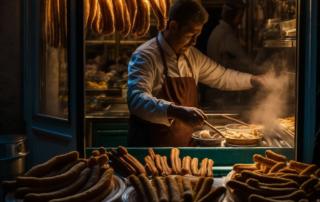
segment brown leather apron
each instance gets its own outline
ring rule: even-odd
[[[194,131],[193,128],[185,125],[181,122],[175,119],[170,127],[162,124],[155,124],[148,121],[142,119],[132,114],[130,118],[131,124],[131,128],[129,132],[128,142],[128,146],[133,147],[191,147],[195,144],[191,136]],[[157,38],[156,39],[157,43],[161,56],[164,67],[164,71],[165,77],[164,83],[157,97],[158,99],[162,99],[173,102],[174,104],[179,106],[198,107],[198,101],[197,88],[193,77],[193,73],[191,65],[188,59],[184,53],[183,55],[187,62],[189,68],[192,73],[192,77],[168,77],[168,68],[164,53]]]

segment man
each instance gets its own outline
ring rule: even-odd
[[[242,0],[227,0],[223,7],[220,23],[212,32],[209,38],[207,48],[207,54],[211,59],[227,68],[231,68],[236,70],[241,71],[251,72],[250,67],[253,61],[246,53],[243,48],[240,44],[238,39],[234,33],[234,30],[241,24],[245,9],[249,5],[244,4]]]
[[[128,71],[128,89],[127,100],[129,109],[131,113],[131,127],[128,139],[128,146],[145,147],[180,147],[193,146],[193,141],[191,137],[194,127],[202,126],[207,117],[201,110],[197,109],[198,105],[197,83],[201,82],[213,88],[217,88],[225,90],[242,90],[252,88],[253,85],[261,85],[265,80],[264,76],[253,76],[249,74],[227,69],[213,61],[204,55],[194,47],[197,38],[200,34],[203,26],[207,21],[208,15],[202,6],[196,0],[180,0],[171,6],[169,19],[166,30],[144,44],[137,49],[133,54],[130,61]]]

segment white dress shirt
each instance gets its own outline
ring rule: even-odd
[[[170,126],[167,116],[167,108],[173,103],[162,99],[157,99],[157,96],[161,89],[165,79],[163,62],[156,42],[156,38],[153,38],[139,47],[137,49],[133,54],[129,63],[128,70],[128,86],[127,99],[128,107],[131,113],[145,120],[147,120],[153,123],[163,124]],[[250,81],[252,75],[225,68],[212,60],[193,47],[190,47],[185,53],[191,64],[193,70],[196,86],[198,82],[200,82],[213,88],[217,88],[223,90],[244,90],[252,88]],[[168,76],[173,77],[189,77],[192,75],[185,59],[182,55],[178,58],[174,51],[159,32],[158,38],[165,55],[168,68]]]
[[[230,25],[221,19],[219,22],[220,23],[212,32],[209,38],[207,46],[207,53],[208,57],[215,61],[219,64],[226,66],[224,67],[240,70],[247,70],[247,67],[252,64],[252,60],[243,49],[234,33],[234,31]],[[222,55],[228,53],[234,57],[236,57],[232,59],[228,59]]]

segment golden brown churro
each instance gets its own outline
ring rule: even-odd
[[[51,177],[38,178],[36,177],[17,177],[16,182],[17,180],[17,183],[20,187],[25,186],[39,186],[52,185],[65,182],[66,181],[73,178],[76,176],[86,167],[84,163],[80,162],[73,167],[67,172],[57,176]]]
[[[272,199],[258,195],[254,194],[252,194],[251,196],[250,194],[249,201],[250,202],[295,202],[292,200],[278,200]]]
[[[202,198],[208,193],[209,193],[212,187],[214,181],[213,178],[208,178],[210,177],[206,178],[205,179],[198,194],[197,195],[195,201],[199,201]]]
[[[100,34],[102,32],[101,19],[102,21],[101,6],[101,0],[98,0],[97,7],[96,15],[92,24],[92,29],[95,33]],[[100,153],[99,154],[100,156]]]
[[[244,170],[249,170],[253,171],[258,169],[257,168],[255,164],[236,164],[233,166],[233,170],[237,173],[240,173]]]
[[[206,178],[204,177],[200,177],[197,182],[193,190],[194,194],[194,199],[197,198],[197,194],[198,195],[203,183],[204,182]]]
[[[98,1],[99,0],[90,0],[90,11],[88,19],[87,26],[88,28],[92,29],[92,25],[97,13]]]
[[[208,160],[207,169],[207,177],[213,177],[213,172],[212,167],[213,169],[214,161],[210,159]]]
[[[215,189],[209,192],[209,193],[199,200],[199,202],[211,202],[218,198],[225,193],[226,193],[226,188],[222,186],[220,186]]]
[[[313,165],[308,166],[307,168],[302,171],[301,172],[299,175],[304,176],[310,176],[312,174],[318,169],[316,165],[313,164]]]
[[[200,170],[198,168],[198,158],[193,158],[191,164],[191,169],[194,176],[200,176]]]
[[[64,197],[69,196],[76,191],[82,186],[84,185],[90,174],[90,168],[85,168],[79,175],[76,180],[72,183],[68,185],[68,186],[56,191],[48,193],[40,193],[38,194],[34,193],[30,193],[25,196],[24,201],[27,202],[47,201],[50,201],[55,199],[59,199]]]
[[[207,170],[208,158],[206,158],[202,160],[200,170],[200,175],[205,177],[207,172]]]
[[[130,175],[128,179],[132,185],[135,189],[139,198],[143,200],[145,202],[149,201],[148,200],[148,197],[141,182],[138,178],[139,177],[137,177],[133,175]]]
[[[113,34],[115,29],[114,24],[114,18],[113,7],[112,0],[101,0],[100,3],[101,1],[100,7],[101,5],[102,21],[103,24],[102,29],[102,34],[105,35],[109,35]]]
[[[166,27],[165,13],[165,10],[164,12],[162,11],[161,10],[157,1],[158,0],[149,0],[151,7],[153,10],[155,16],[158,20],[158,25],[157,27],[159,31],[163,31]],[[160,7],[162,2],[163,4],[163,0],[160,0]],[[162,7],[165,9],[165,6]]]
[[[165,14],[166,20],[169,20],[169,16],[171,3],[171,0],[165,0],[166,4],[165,2],[166,6],[166,13]]]
[[[277,162],[271,159],[269,159],[257,154],[256,153],[253,157],[253,160],[256,162],[258,162],[265,166],[266,166],[270,168],[274,166],[276,163],[277,165]]]
[[[169,200],[172,202],[180,202],[181,199],[180,194],[176,181],[170,176],[168,176],[167,178],[166,176],[166,181],[169,193]]]
[[[265,183],[286,183],[292,180],[289,179],[286,179],[273,177],[263,176],[250,171],[243,171],[241,174],[241,176],[247,179],[251,178],[256,179],[260,182]]]
[[[86,0],[84,1],[84,5],[85,9],[84,7],[85,11],[84,18],[84,24],[86,28],[87,26],[88,20],[90,12],[90,0]]]
[[[298,190],[292,193],[287,195],[279,196],[271,197],[272,199],[281,200],[289,200],[298,201],[302,199],[306,199],[307,197],[306,193],[302,190]]]
[[[138,175],[140,176],[138,177],[141,182],[143,187],[146,192],[147,198],[148,196],[148,201],[151,202],[158,202],[158,199],[156,191],[155,191],[147,177],[143,174],[140,174],[142,175]]]
[[[310,178],[310,179],[304,182],[300,187],[300,189],[305,191],[306,192],[307,192],[312,188],[318,184],[318,179]]]
[[[76,194],[81,193],[89,189],[95,185],[99,180],[100,174],[100,169],[98,165],[96,165],[91,168],[91,173],[89,178],[85,185],[78,191],[77,190]]]
[[[167,202],[169,201],[167,192],[164,185],[162,181],[159,177],[155,177],[154,180],[155,185],[156,187],[159,200],[159,202]]]
[[[114,20],[115,28],[117,32],[121,33],[123,32],[125,28],[124,15],[123,4],[123,0],[113,0],[114,14]]]
[[[277,154],[274,152],[270,150],[267,150],[265,153],[266,157],[278,162],[288,163],[287,162],[287,158],[285,156]]]
[[[178,176],[174,178],[176,182],[179,192],[181,199],[183,198],[184,188],[183,190],[182,179],[184,177]]]
[[[289,168],[295,169],[301,172],[302,171],[309,167],[311,165],[303,163],[292,160],[291,160],[289,164]]]
[[[182,178],[183,194],[183,196],[184,202],[192,202],[193,200],[193,191],[191,185],[190,180],[186,179],[187,178]]]
[[[131,27],[132,27],[135,21],[135,20],[137,13],[137,4],[136,0],[126,0],[126,4],[129,12],[130,17]],[[151,156],[150,153],[149,155]],[[152,149],[151,147],[150,149]],[[153,155],[152,157],[154,157]],[[154,152],[153,153],[154,155]]]
[[[183,158],[182,164],[182,168],[184,168],[188,171],[187,175],[188,174],[192,175],[191,168],[191,157],[189,156],[187,156]]]
[[[276,173],[280,170],[286,167],[287,165],[287,164],[283,162],[280,162],[278,163],[271,168],[269,172],[270,173]]]
[[[92,187],[88,190],[79,194],[69,196],[65,198],[56,199],[49,202],[86,202],[103,192],[106,188],[110,186],[112,182],[112,178],[114,170],[111,168],[110,168],[105,172],[103,173],[98,183]]]
[[[159,173],[162,174],[163,172],[163,170],[160,159],[161,159],[161,156],[157,154],[156,156],[155,154],[155,165]]]

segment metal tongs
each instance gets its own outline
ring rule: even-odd
[[[204,123],[207,125],[220,135],[224,138],[226,137],[218,130],[212,125],[205,120]]]
[[[248,124],[238,120],[222,114],[220,115],[225,118],[233,121],[246,126],[251,126]]]

